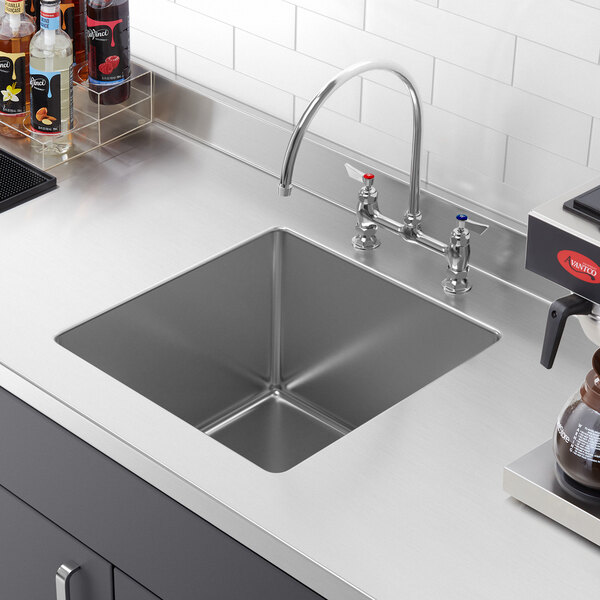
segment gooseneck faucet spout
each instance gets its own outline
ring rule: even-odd
[[[378,226],[401,236],[409,242],[416,243],[446,257],[448,265],[447,276],[442,283],[444,290],[451,294],[467,293],[472,288],[468,278],[469,269],[471,232],[482,234],[488,226],[469,221],[467,229],[467,215],[457,215],[458,224],[453,230],[448,244],[424,233],[421,227],[420,194],[420,170],[422,127],[421,104],[414,85],[395,63],[383,60],[359,63],[340,72],[319,91],[302,115],[293,131],[285,153],[279,185],[279,195],[290,196],[292,189],[292,177],[296,159],[303,138],[310,124],[323,103],[339,88],[353,78],[373,70],[383,70],[394,73],[408,88],[413,110],[413,130],[409,202],[402,224],[384,215],[379,209],[377,191],[374,186],[374,174],[364,174],[347,164],[348,175],[364,184],[358,197],[356,234],[353,239],[354,248],[361,251],[375,250],[379,245]]]
[[[335,91],[347,82],[355,77],[372,70],[383,70],[392,72],[405,84],[408,89],[413,109],[413,129],[409,208],[405,216],[405,224],[409,228],[417,227],[421,219],[419,200],[421,145],[422,131],[421,104],[416,90],[413,84],[393,61],[375,61],[361,62],[342,71],[324,85],[307,107],[297,124],[289,141],[282,166],[279,188],[279,195],[284,196],[290,196],[292,188],[292,179],[296,158],[303,138],[311,122],[322,105]]]

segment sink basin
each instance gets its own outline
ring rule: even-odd
[[[57,341],[72,352],[267,471],[283,473],[494,343],[498,335],[284,230],[271,231],[128,302],[58,336]]]

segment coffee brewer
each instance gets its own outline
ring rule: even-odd
[[[580,192],[567,202],[554,200],[532,211],[529,216],[526,268],[572,291],[572,293],[553,302],[549,309],[541,359],[542,365],[549,369],[553,366],[567,318],[576,315],[586,336],[600,347],[600,186]],[[580,389],[569,400],[558,418],[554,435],[554,448],[557,480],[564,490],[582,500],[600,502],[600,348],[591,359],[592,370],[587,373]]]

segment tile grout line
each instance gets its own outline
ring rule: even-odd
[[[359,101],[359,110],[358,121],[359,123],[363,123],[363,106],[364,84],[364,79],[361,75],[360,80]]]
[[[367,0],[363,0],[363,23],[362,30],[365,31],[366,31],[366,25],[367,5]]]
[[[237,28],[233,26],[232,45],[232,67],[231,67],[235,72],[236,68],[236,34]]]
[[[514,86],[515,75],[516,69],[517,52],[518,44],[518,36],[515,35],[514,41],[514,45],[513,60],[511,78],[510,84],[513,88]]]
[[[432,70],[432,76],[431,91],[430,102],[431,106],[434,106],[434,95],[435,85],[436,77],[435,79],[437,61],[438,59],[434,57],[433,61]]]
[[[293,47],[294,51],[297,51],[298,28],[298,6],[294,4],[294,36]]]
[[[592,117],[591,125],[590,130],[590,134],[588,147],[587,160],[586,165],[590,168],[591,155],[593,136],[594,138],[595,119]]]
[[[506,183],[507,166],[508,162],[509,137],[510,137],[507,133],[506,135],[505,149],[504,158],[503,172],[502,174],[501,183]]]

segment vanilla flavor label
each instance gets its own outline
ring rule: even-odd
[[[10,53],[0,52],[0,92],[2,97],[0,101],[0,114],[13,116],[18,115],[25,114],[26,110],[26,96],[25,92],[26,72],[26,57],[24,53]]]

